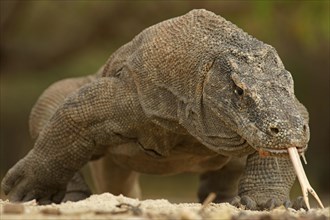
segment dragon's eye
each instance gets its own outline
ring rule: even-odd
[[[237,95],[242,96],[244,94],[244,90],[238,86],[235,86],[235,90],[234,91]]]

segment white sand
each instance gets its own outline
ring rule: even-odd
[[[54,204],[42,206],[37,206],[35,201],[19,204],[14,204],[7,201],[0,200],[0,219],[78,219],[129,219],[134,220],[165,219],[180,219],[185,220],[212,219],[216,220],[225,219],[302,219],[330,219],[330,207],[323,209],[311,209],[311,211],[287,209],[280,207],[269,212],[265,211],[256,211],[242,210],[232,206],[227,203],[216,204],[212,203],[208,205],[201,211],[202,205],[198,203],[186,203],[174,204],[164,199],[150,200],[140,200],[128,198],[121,195],[117,196],[107,193],[99,195],[94,195],[87,199],[77,202],[68,202],[61,204]]]

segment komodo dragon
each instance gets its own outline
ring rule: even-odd
[[[2,182],[2,188],[12,201],[25,201],[36,199],[41,204],[62,201],[68,185],[66,200],[84,199],[90,192],[77,172],[89,161],[97,160],[91,163],[92,173],[99,191],[136,197],[140,196],[138,173],[159,174],[173,174],[189,171],[201,173],[201,184],[198,194],[201,201],[212,191],[217,192],[217,202],[231,201],[237,205],[243,205],[249,209],[270,209],[282,204],[290,205],[289,192],[295,180],[295,167],[298,173],[301,165],[298,155],[306,151],[309,138],[308,113],[304,106],[295,98],[292,76],[285,68],[274,48],[254,38],[223,18],[203,9],[192,11],[182,16],[162,22],[144,30],[131,41],[114,52],[98,73],[86,77],[66,79],[50,86],[42,95],[32,110],[30,118],[30,129],[32,137],[36,138],[34,148],[9,171]],[[305,199],[307,204],[307,190],[313,191],[307,181],[302,179]]]

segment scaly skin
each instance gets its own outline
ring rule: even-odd
[[[12,201],[25,201],[36,198],[40,203],[60,202],[67,191],[67,196],[75,182],[72,178],[91,159],[100,159],[92,164],[93,174],[100,192],[105,191],[139,197],[138,173],[172,174],[188,171],[203,173],[201,177],[202,184],[199,190],[199,196],[201,200],[212,190],[218,192],[218,201],[229,201],[238,193],[233,202],[237,206],[242,204],[251,209],[260,209],[271,208],[281,204],[288,205],[290,189],[295,179],[294,171],[287,154],[287,148],[296,147],[301,152],[305,151],[309,138],[308,115],[307,110],[295,99],[292,76],[284,67],[274,48],[250,36],[223,18],[205,10],[194,10],[185,15],[165,21],[146,29],[125,45],[112,54],[104,66],[98,73],[87,78],[73,79],[55,84],[44,93],[32,111],[30,125],[32,135],[37,138],[33,149],[9,171],[2,182],[2,187]],[[74,196],[81,198],[86,197],[86,189],[81,187]],[[236,157],[246,158],[246,164]],[[257,152],[270,157],[262,158]]]

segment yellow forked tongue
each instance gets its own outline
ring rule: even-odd
[[[315,198],[320,206],[320,207],[324,208],[323,204],[314,190],[311,186],[308,180],[304,170],[296,147],[291,147],[287,149],[294,168],[297,176],[300,183],[303,195],[304,200],[308,209],[310,209],[310,206],[308,196],[308,192],[310,192]]]

